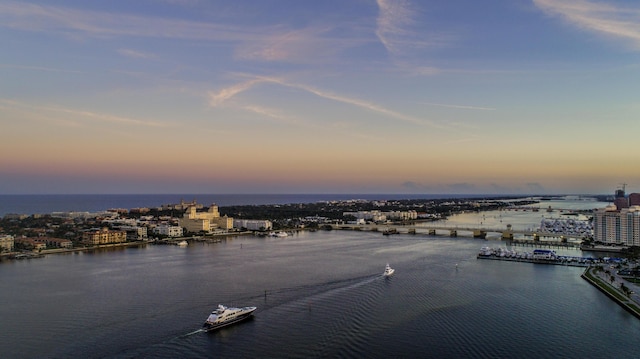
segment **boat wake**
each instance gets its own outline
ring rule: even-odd
[[[288,341],[287,351],[295,357],[329,357],[340,356],[339,352],[350,357],[357,357],[363,352],[370,334],[376,332],[380,323],[371,318],[371,313],[378,311],[380,307],[385,305],[388,288],[382,275],[377,273],[371,275],[321,283],[311,287],[300,288],[295,298],[277,303],[261,313],[261,320],[259,324],[265,332],[270,333],[270,340]],[[317,332],[317,339],[312,343],[303,341],[300,333]],[[288,318],[288,326],[285,330],[277,324],[280,318]]]
[[[205,332],[207,331],[203,329],[199,329],[179,336],[176,338],[185,338],[190,336],[196,334],[203,332]]]

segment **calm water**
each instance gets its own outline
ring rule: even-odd
[[[479,260],[475,257],[481,245],[504,245],[497,240],[400,235],[388,237],[373,233],[339,231],[302,233],[285,238],[240,237],[216,244],[191,243],[189,247],[155,246],[47,256],[41,259],[0,262],[0,353],[2,358],[216,358],[413,357],[436,358],[535,358],[546,357],[585,358],[601,357],[636,358],[640,322],[579,277],[579,268]],[[209,312],[220,303],[235,306],[257,305],[256,318],[209,334],[198,330]],[[450,223],[464,225],[492,221],[497,225],[536,226],[543,212],[494,212],[453,216]],[[596,208],[602,203],[559,201],[553,208]],[[387,261],[397,270],[390,280],[380,276]]]
[[[368,358],[408,357],[441,358],[591,358],[598,357],[637,358],[640,322],[579,277],[581,269],[475,259],[478,249],[487,242],[475,239],[401,235],[386,237],[379,234],[341,231],[299,233],[286,238],[243,237],[216,244],[191,243],[189,247],[153,246],[87,253],[52,255],[39,259],[0,263],[0,353],[7,358],[317,358],[321,357]],[[259,307],[253,320],[211,333],[198,331],[207,314],[219,304]],[[390,280],[381,277],[386,262],[390,262],[397,272]]]
[[[479,227],[495,229],[506,229],[509,224],[516,230],[523,230],[538,229],[542,220],[546,218],[576,218],[567,215],[572,211],[581,210],[588,210],[606,207],[607,202],[601,202],[594,200],[555,200],[551,201],[544,201],[526,207],[534,207],[539,208],[539,212],[507,210],[486,211],[481,213],[469,212],[450,216],[447,220],[429,223],[429,225],[438,224],[465,227]],[[551,212],[546,211],[547,207],[551,207]]]

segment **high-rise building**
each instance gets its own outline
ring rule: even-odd
[[[615,191],[614,205],[619,209],[625,208],[629,208],[629,203],[628,199],[625,195],[625,190],[623,189],[619,189]]]
[[[628,246],[640,246],[640,206],[629,206],[621,208],[614,205],[610,205],[605,208],[595,210],[593,220],[594,236],[594,240],[598,242]]]

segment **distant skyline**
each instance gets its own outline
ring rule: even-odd
[[[184,0],[152,0],[93,2],[71,0],[49,1],[0,1],[0,194],[167,193],[237,193],[558,194],[609,194],[626,182],[629,192],[640,192],[638,143],[640,136],[640,2],[623,1],[569,0],[459,1],[407,0],[248,1]]]

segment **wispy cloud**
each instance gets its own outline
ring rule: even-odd
[[[442,44],[448,41],[450,37],[435,32],[429,33],[425,33],[425,29],[417,30],[418,23],[417,18],[421,11],[408,0],[377,0],[378,8],[378,17],[376,20],[376,35],[385,48],[394,56],[404,56],[411,53],[415,53],[416,49]],[[434,68],[428,68],[431,72]]]
[[[344,50],[373,40],[358,34],[357,26],[343,22],[339,24],[318,24],[295,28],[284,24],[247,26],[234,23],[217,22],[213,20],[207,22],[120,13],[102,12],[47,5],[39,5],[10,1],[0,2],[0,26],[21,30],[54,33],[73,38],[103,38],[126,37],[156,38],[182,40],[210,41],[233,46],[233,56],[239,60],[272,61],[299,63],[316,63],[323,61],[333,60],[334,56]],[[148,58],[153,55],[135,50],[123,49],[119,50],[122,55],[139,58]],[[348,31],[342,31],[338,37],[333,31],[340,26],[347,27]]]
[[[150,127],[171,127],[173,124],[147,120],[143,120],[127,117],[119,116],[103,113],[94,112],[55,106],[46,106],[29,104],[8,99],[0,99],[0,108],[9,109],[13,109],[22,111],[26,111],[38,114],[49,113],[60,113],[73,116],[76,120],[88,120],[112,123]]]
[[[158,57],[154,54],[153,54],[136,50],[123,48],[117,50],[119,54],[120,54],[127,57],[141,59],[152,59]]]
[[[584,29],[600,34],[629,41],[636,50],[640,50],[640,6],[634,2],[627,2],[624,7],[606,3],[581,0],[566,0],[562,1],[546,0],[533,0],[534,4],[548,14],[561,17],[570,23]]]
[[[293,63],[321,63],[334,62],[341,52],[372,40],[360,37],[347,29],[341,36],[333,36],[332,32],[340,25],[324,25],[312,25],[297,29],[291,29],[281,26],[258,30],[255,36],[245,38],[233,52],[236,59],[246,60],[283,61]]]
[[[300,125],[301,123],[296,119],[291,117],[284,114],[280,111],[276,109],[253,105],[249,105],[244,107],[244,109],[249,111],[266,117],[278,122],[283,123],[289,125]]]
[[[128,117],[118,116],[109,114],[65,108],[55,107],[43,107],[43,109],[75,115],[81,118],[96,120],[104,122],[116,123],[150,127],[171,127],[170,124],[147,120],[141,120]]]
[[[470,106],[466,105],[443,104],[435,103],[430,103],[426,102],[422,104],[433,106],[452,108],[459,109],[480,110],[487,111],[492,111],[496,110],[495,108],[487,107]]]
[[[0,26],[31,31],[55,31],[74,36],[110,37],[115,36],[129,36],[163,38],[185,39],[222,40],[232,41],[245,39],[256,34],[247,32],[239,26],[235,26],[134,15],[128,14],[100,12],[87,10],[79,10],[70,8],[29,4],[19,2],[7,1],[0,4]]]
[[[15,69],[22,70],[28,70],[41,71],[52,72],[75,73],[83,73],[80,71],[55,68],[45,67],[33,66],[29,66],[10,64],[0,64],[0,67]]]
[[[212,107],[218,106],[242,92],[246,91],[258,84],[263,83],[274,83],[283,86],[298,89],[310,93],[319,97],[354,106],[373,112],[417,125],[425,125],[438,128],[442,128],[443,126],[428,120],[404,114],[364,100],[340,95],[320,90],[307,85],[291,83],[279,78],[259,76],[252,80],[237,84],[227,88],[223,89],[218,92],[209,92],[209,102]]]
[[[377,25],[376,34],[380,41],[388,51],[395,54],[400,51],[400,45],[405,41],[401,40],[408,35],[408,31],[404,28],[413,22],[412,13],[408,6],[408,1],[402,0],[377,0],[377,4],[379,8],[379,14],[377,20]]]
[[[250,80],[245,82],[239,83],[230,87],[225,88],[216,93],[212,91],[208,93],[209,97],[209,103],[211,107],[216,107],[223,104],[223,103],[241,93],[250,89],[256,85],[262,82],[266,82],[267,81],[261,78]]]
[[[423,50],[436,47],[440,47],[450,43],[454,37],[439,30],[429,30],[428,24],[425,24],[421,11],[416,5],[409,0],[377,0],[378,14],[375,33],[378,39],[389,53],[395,65],[400,69],[421,76],[430,76],[442,73],[442,69],[424,64],[425,59]]]
[[[407,115],[391,110],[379,105],[359,99],[339,95],[319,90],[309,86],[298,84],[292,84],[281,81],[274,81],[281,85],[300,89],[320,97],[347,104],[354,106],[383,115],[398,119],[407,122],[419,125],[430,125],[436,127],[440,127],[439,125],[430,122],[426,120]]]

